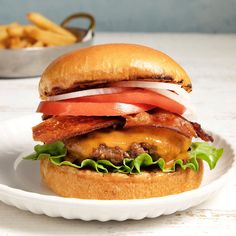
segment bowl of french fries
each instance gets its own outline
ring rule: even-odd
[[[94,18],[90,14],[81,12],[68,16],[60,25],[54,22],[42,15],[36,12],[29,12],[26,16],[30,24],[26,25],[23,25],[17,22],[13,22],[6,25],[0,25],[0,77],[4,78],[19,77],[33,77],[41,75],[42,72],[50,62],[59,56],[65,53],[82,47],[86,47],[92,44],[93,38],[94,36],[95,22]],[[72,27],[68,26],[71,22],[71,21],[76,19],[86,19],[90,22],[88,28]]]

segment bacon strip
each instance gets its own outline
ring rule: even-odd
[[[127,116],[126,118],[126,122],[125,127],[142,126],[152,126],[158,128],[167,128],[175,131],[182,134],[187,137],[189,138],[196,137],[197,135],[191,123],[181,117],[173,113],[158,109],[155,109],[152,114],[146,113],[148,112],[144,112],[131,116]]]
[[[64,140],[76,136],[81,135],[100,129],[112,126],[122,125],[126,128],[137,126],[150,126],[160,128],[165,128],[170,129],[182,134],[188,138],[199,137],[205,141],[213,141],[213,138],[202,130],[201,126],[197,123],[191,122],[178,115],[159,109],[155,109],[150,113],[144,112],[133,115],[129,115],[124,118],[126,119],[125,126],[122,118],[106,117],[92,117],[60,116],[49,118],[33,128],[33,137],[35,141],[41,141],[45,143],[49,143],[53,142],[57,140]]]
[[[33,137],[35,141],[41,141],[45,143],[51,143],[57,140],[63,140],[79,135],[85,134],[91,132],[95,130],[112,126],[122,123],[120,119],[116,118],[96,117],[86,117],[78,116],[80,117],[72,116],[56,116],[58,117],[53,117],[46,120],[34,127],[33,128]]]
[[[205,141],[209,141],[212,142],[214,141],[213,137],[206,133],[201,127],[201,125],[195,122],[191,122],[192,125],[197,134],[198,137]]]
[[[200,125],[197,123],[192,123],[189,121],[180,116],[161,109],[155,109],[151,114],[144,112],[133,115],[126,116],[126,120],[125,127],[142,126],[151,126],[161,128],[168,128],[180,133],[189,138],[198,137],[205,141],[213,141],[213,138],[202,130]]]

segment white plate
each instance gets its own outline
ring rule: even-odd
[[[224,154],[214,171],[210,171],[206,165],[202,186],[198,189],[175,195],[165,197],[135,200],[85,200],[69,198],[65,198],[57,196],[44,186],[40,179],[39,170],[39,163],[31,161],[22,161],[19,157],[20,153],[28,150],[31,152],[35,143],[32,140],[31,127],[40,121],[40,115],[33,115],[18,119],[2,122],[0,126],[0,200],[7,204],[12,205],[24,210],[28,210],[37,214],[45,214],[49,216],[56,217],[60,216],[69,219],[96,220],[102,221],[113,220],[122,221],[128,219],[141,219],[145,217],[153,218],[165,214],[170,214],[177,211],[181,211],[201,203],[214,195],[225,183],[229,182],[235,166],[235,161],[234,152],[231,146],[223,139],[219,136],[214,134],[215,141],[214,146],[224,148]]]

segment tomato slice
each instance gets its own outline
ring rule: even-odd
[[[74,102],[85,102],[100,103],[96,106],[100,106],[100,104],[104,102],[109,103],[115,103],[117,102],[131,104],[146,104],[161,108],[168,111],[182,115],[186,109],[183,105],[169,98],[157,93],[153,92],[149,90],[139,89],[132,89],[118,93],[88,96],[70,99],[65,100],[63,101]]]
[[[179,114],[183,114],[186,109],[183,105],[167,97],[149,90],[139,89],[129,89],[119,93],[97,95],[81,97],[58,101],[49,101],[41,102],[38,107],[37,112],[41,112],[48,115],[61,115],[84,116],[117,116],[137,113],[151,109],[157,107],[167,110],[171,112]]]
[[[47,115],[59,115],[64,116],[62,115],[81,116],[120,116],[129,114],[133,114],[145,111],[154,108],[154,106],[143,104],[138,104],[114,103],[110,103],[104,102],[97,104],[99,103],[89,102],[78,102],[58,101],[60,102],[54,101],[42,101],[44,102],[40,102],[39,107],[38,105],[37,112],[43,113]]]

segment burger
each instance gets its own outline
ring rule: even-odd
[[[80,49],[64,55],[60,57],[49,65],[43,73],[39,85],[39,93],[42,100],[36,111],[42,113],[42,122],[33,128],[33,139],[43,143],[35,146],[34,153],[24,158],[30,160],[40,160],[40,170],[43,181],[55,193],[64,197],[107,200],[120,199],[138,199],[165,196],[191,190],[199,187],[203,176],[203,161],[207,163],[210,169],[214,168],[217,162],[222,155],[224,149],[217,149],[208,143],[213,142],[213,137],[205,132],[198,123],[193,121],[193,110],[190,100],[189,93],[192,89],[190,78],[183,69],[173,59],[161,52],[141,45],[125,44],[106,44]]]

